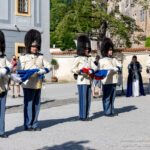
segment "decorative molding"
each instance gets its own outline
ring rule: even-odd
[[[0,19],[0,23],[2,23],[7,24],[5,23],[10,24],[11,22],[11,0],[8,0],[8,19]]]
[[[41,27],[41,22],[42,8],[42,4],[41,0],[34,0],[34,25],[37,27]],[[37,5],[39,5],[39,9],[37,9]],[[39,16],[39,21],[37,21],[37,19]],[[37,4],[38,3],[40,4]],[[39,22],[39,23],[38,24],[38,22]]]
[[[5,26],[1,24],[0,25],[0,29],[2,30],[11,31],[9,30],[14,31],[19,31],[15,28],[17,27],[13,27],[15,26],[8,24],[10,25],[6,24]],[[31,26],[23,27],[24,26],[20,26],[22,27],[18,26],[20,30],[20,32],[26,32],[31,29]],[[43,28],[34,27],[32,28],[37,30],[42,34],[44,32]]]

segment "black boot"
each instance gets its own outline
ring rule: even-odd
[[[33,128],[33,131],[41,131],[41,128],[39,127],[35,127],[37,128]]]
[[[8,135],[4,134],[2,134],[1,136],[0,134],[0,138],[8,138]]]
[[[25,127],[24,130],[25,131],[34,131],[32,130],[34,129],[30,128]]]

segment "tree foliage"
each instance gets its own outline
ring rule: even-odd
[[[64,30],[63,28],[59,30],[61,31],[60,33],[62,34],[58,34],[59,31],[57,29],[60,23],[63,19],[65,15],[66,15],[68,11],[68,7],[70,6],[71,2],[71,0],[70,1],[70,2],[63,0],[51,0],[50,2],[51,6],[50,13],[50,46],[52,47],[54,43],[57,47],[58,47],[62,49],[62,50],[71,49],[75,48],[74,37],[74,33],[72,33],[69,31]]]
[[[150,38],[149,36],[146,40],[145,47],[150,47]]]
[[[142,31],[136,24],[135,20],[131,18],[120,13],[118,5],[119,0],[113,0],[114,8],[110,13],[107,13],[107,9],[108,5],[107,3],[103,3],[103,0],[94,0],[96,1],[90,0],[51,0],[52,7],[51,8],[51,42],[51,46],[54,44],[64,50],[72,48],[75,48],[75,44],[73,40],[75,39],[75,37],[81,34],[88,34],[88,35],[91,39],[95,36],[95,40],[98,40],[100,26],[104,20],[107,22],[108,26],[108,30],[110,34],[111,38],[115,39],[117,36],[117,39],[122,40],[124,44],[122,45],[125,47],[131,47],[131,38],[135,31],[136,32],[142,32]],[[146,7],[146,3],[144,3],[148,0],[139,0],[138,3],[144,7],[145,9]],[[142,36],[138,36],[133,39],[135,43],[140,43],[141,37]]]

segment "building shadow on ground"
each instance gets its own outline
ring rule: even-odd
[[[115,113],[122,114],[120,113],[125,113],[138,109],[136,106],[132,105],[130,106],[126,106],[121,108],[117,108],[115,109]],[[104,112],[102,111],[98,112],[97,112],[93,114],[92,119],[96,119],[101,117],[104,116]]]
[[[71,122],[78,121],[78,116],[74,116],[76,117],[65,118],[63,119],[55,119],[45,120],[41,120],[38,122],[39,126],[41,129],[48,128],[55,125],[67,122]],[[11,135],[16,134],[20,132],[23,132],[24,131],[24,127],[23,126],[19,126],[14,129],[7,132],[8,135]],[[28,132],[30,131],[26,131],[24,132]],[[31,130],[30,132],[32,132]]]
[[[67,142],[60,145],[55,145],[51,147],[44,147],[40,149],[36,149],[39,150],[95,150],[97,149],[93,149],[88,147],[84,147],[83,144],[86,144],[90,142],[88,141],[80,141],[78,142],[72,141],[68,142]]]

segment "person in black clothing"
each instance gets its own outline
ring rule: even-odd
[[[146,95],[145,94],[143,86],[142,75],[141,77],[142,68],[141,64],[137,61],[137,56],[133,56],[132,59],[131,63],[128,66],[129,76],[128,74],[127,89],[126,97],[134,96],[135,97],[142,95]]]

